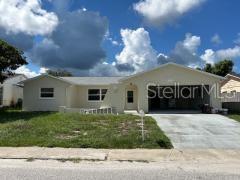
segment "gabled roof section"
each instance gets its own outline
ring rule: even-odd
[[[240,74],[239,74],[232,72],[228,74],[227,73],[226,78],[229,77],[234,77],[240,80]]]
[[[19,83],[20,84],[24,84],[24,83],[39,79],[43,77],[47,77],[55,79],[69,84],[73,84],[73,83],[58,77],[52,76],[48,74],[41,74],[41,75],[31,78],[28,79]]]
[[[69,84],[76,85],[106,85],[115,84],[119,83],[119,80],[123,78],[121,77],[57,77],[48,74],[44,74],[31,78],[21,82],[21,84],[23,84],[27,82],[35,80],[43,77],[47,77],[55,79]]]
[[[171,63],[167,63],[159,66],[150,70],[141,72],[136,74],[132,75],[129,76],[121,79],[121,81],[127,80],[133,78],[144,74],[147,73],[160,69],[164,68],[168,66],[174,66],[180,68],[181,68],[192,71],[196,72],[212,77],[222,80],[225,80],[225,77],[222,77],[214,74],[199,70],[195,69],[189,67],[174,63],[170,62]]]

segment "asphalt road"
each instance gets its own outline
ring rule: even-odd
[[[21,179],[28,180],[36,179],[41,180],[59,180],[64,179],[71,180],[75,179],[92,180],[126,180],[130,179],[131,180],[135,179],[140,180],[144,179],[148,180],[155,179],[176,179],[180,180],[193,179],[205,179],[214,180],[229,179],[227,180],[236,179],[240,179],[240,165],[239,164],[211,164],[185,163],[180,162],[152,163],[123,162],[81,162],[77,163],[69,162],[47,161],[40,161],[26,162],[26,160],[0,160],[0,179],[15,180]]]

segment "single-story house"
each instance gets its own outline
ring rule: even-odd
[[[229,110],[229,111],[236,112],[240,112],[240,75],[235,73],[229,73],[231,74],[227,74],[225,78],[226,78],[221,84],[221,92],[223,97],[222,99],[223,107]]]
[[[25,75],[21,74],[16,74],[12,76],[10,76],[2,83],[0,83],[0,106],[8,106],[15,105],[18,101],[23,100],[23,87],[18,83],[27,79],[27,77]]]
[[[229,73],[231,74],[227,74],[225,78],[226,78],[221,84],[221,92],[223,93],[227,93],[240,92],[240,75],[235,73]]]
[[[146,112],[160,110],[164,110],[175,109],[182,110],[199,109],[201,105],[208,104],[215,108],[221,108],[221,101],[218,96],[220,93],[220,88],[218,86],[225,78],[215,75],[194,69],[173,63],[167,63],[151,70],[124,77],[55,77],[44,74],[28,80],[24,81],[24,102],[23,107],[25,111],[58,111],[59,107],[64,106],[68,108],[84,108],[88,109],[97,108],[114,108],[120,113],[126,110],[143,110]],[[189,97],[190,91],[194,96]]]

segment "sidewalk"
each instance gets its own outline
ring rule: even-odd
[[[216,162],[214,163],[222,162],[236,162],[240,163],[240,150],[218,150],[214,149],[204,150],[179,150],[175,149],[167,150],[162,149],[158,150],[150,149],[152,150],[144,149],[120,150],[96,149],[75,149],[71,148],[67,149],[63,148],[51,148],[29,147],[21,147],[17,148],[1,147],[0,150],[0,159],[29,159],[54,160],[66,160],[77,159],[81,160],[102,161],[134,161],[157,162],[165,162],[174,161],[189,162],[187,161],[196,162]]]

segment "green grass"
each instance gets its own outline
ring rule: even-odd
[[[21,147],[35,146],[44,147],[54,147],[77,148],[120,148],[124,149],[141,148],[172,148],[172,145],[170,141],[160,129],[152,118],[148,117],[145,118],[146,139],[144,144],[141,139],[141,134],[140,119],[138,116],[128,115],[91,115],[67,114],[44,112],[25,112],[13,110],[7,110],[3,111],[0,111],[0,146]]]
[[[233,119],[239,122],[240,122],[240,114],[229,114],[228,117]]]

